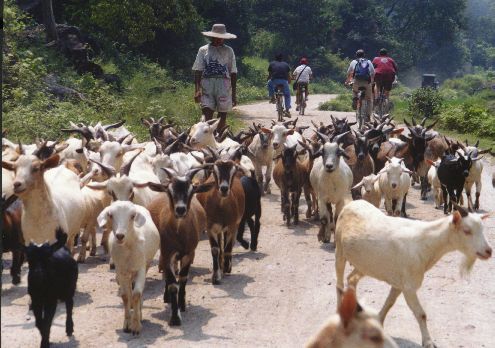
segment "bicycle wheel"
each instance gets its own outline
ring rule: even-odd
[[[367,119],[367,114],[366,116],[367,110],[367,101],[366,99],[362,99],[360,102],[360,106],[358,110],[359,111],[358,122],[358,126],[360,131],[362,131],[365,123]]]
[[[283,121],[283,117],[284,111],[282,103],[282,98],[280,94],[277,94],[277,107],[278,121],[281,122]]]

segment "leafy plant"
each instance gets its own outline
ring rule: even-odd
[[[437,116],[440,112],[443,104],[443,99],[438,91],[434,89],[428,87],[426,88],[421,88],[414,90],[410,99],[408,109],[409,113],[413,116],[418,116],[430,118]]]

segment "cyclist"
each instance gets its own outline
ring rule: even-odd
[[[347,75],[346,84],[350,84],[353,79],[353,99],[352,106],[354,110],[356,110],[358,97],[357,96],[360,87],[365,87],[365,97],[367,101],[367,108],[366,113],[368,120],[371,118],[372,106],[373,101],[372,94],[372,85],[375,73],[374,67],[370,60],[366,59],[364,50],[360,49],[356,51],[356,58],[351,62],[347,71]]]
[[[397,64],[395,62],[392,58],[388,56],[386,48],[382,48],[379,52],[379,56],[374,58],[372,63],[375,69],[375,81],[376,85],[375,94],[375,102],[382,86],[384,90],[384,96],[388,99],[393,82],[395,81],[398,70]]]
[[[291,97],[289,85],[290,79],[290,68],[288,64],[283,59],[283,55],[280,53],[276,55],[275,60],[270,63],[268,69],[269,74],[268,79],[267,85],[271,104],[276,102],[274,94],[275,92],[275,88],[279,85],[283,85],[285,104],[285,112],[287,117],[290,117]]]
[[[299,104],[303,96],[300,96],[299,93],[300,89],[297,87],[301,85],[301,91],[304,86],[305,88],[305,95],[304,100],[306,101],[308,100],[309,90],[308,88],[309,82],[312,78],[312,71],[308,64],[308,59],[304,57],[300,59],[300,64],[293,72],[292,76],[295,80],[294,84],[294,88],[296,91],[296,105],[297,103],[296,111],[299,111]]]

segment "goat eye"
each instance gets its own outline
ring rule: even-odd
[[[464,229],[463,232],[467,235],[472,235],[472,232],[468,229]]]
[[[383,338],[380,336],[372,336],[368,339],[374,343],[381,343],[383,342]]]
[[[111,218],[112,218],[112,214],[110,213],[108,213],[108,217]]]
[[[132,216],[131,214],[130,220],[134,220],[136,215],[134,213]]]
[[[33,174],[35,172],[37,172],[41,169],[38,167],[33,167],[32,170]]]

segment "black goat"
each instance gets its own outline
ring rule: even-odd
[[[57,241],[51,245],[47,243],[40,245],[32,243],[25,249],[29,266],[28,281],[28,292],[31,298],[32,304],[32,309],[36,319],[36,326],[41,334],[42,338],[40,348],[49,347],[49,336],[53,318],[55,314],[58,300],[66,302],[66,335],[72,336],[74,323],[72,319],[73,301],[78,275],[78,267],[69,250],[65,245],[67,240],[67,234],[59,227],[56,232]]]
[[[457,157],[455,155],[447,154],[442,157],[441,162],[437,170],[437,173],[442,189],[444,204],[444,213],[447,214],[452,210],[452,201],[459,204],[463,189],[466,177],[469,175],[469,171],[472,165],[472,160],[469,153],[466,159],[462,154]],[[449,196],[449,201],[447,201],[447,193]]]
[[[243,239],[243,235],[246,221],[251,231],[251,240],[250,247],[252,251],[257,251],[258,237],[260,230],[261,204],[261,190],[256,180],[252,177],[243,176],[240,180],[245,194],[245,207],[243,216],[238,228],[237,237],[237,241],[247,250],[249,246],[248,242]],[[253,219],[253,214],[254,216],[254,222]]]
[[[15,285],[19,284],[21,280],[21,267],[24,261],[24,252],[23,248],[24,242],[21,226],[22,203],[14,194],[6,199],[3,196],[1,200],[2,218],[2,253],[8,252],[12,252],[12,265],[10,271],[12,278],[12,283]]]

